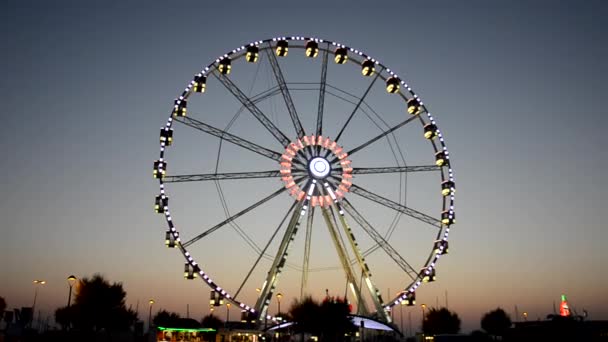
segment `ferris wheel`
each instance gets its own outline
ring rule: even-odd
[[[346,296],[358,313],[391,322],[390,309],[397,304],[414,305],[417,291],[422,283],[435,281],[437,261],[448,252],[449,229],[455,222],[454,199],[455,186],[450,157],[442,134],[427,107],[400,76],[371,56],[340,43],[312,37],[291,36],[255,41],[223,54],[197,73],[174,102],[167,123],[160,129],[160,158],[154,162],[153,173],[160,185],[160,193],[155,199],[155,211],[164,215],[168,227],[165,238],[166,246],[180,251],[185,258],[184,275],[187,279],[199,278],[211,288],[211,301],[220,298],[239,307],[246,316],[261,320],[277,320],[271,309],[271,301],[281,299],[281,293],[297,298],[329,292]],[[387,287],[399,291],[382,295]]]

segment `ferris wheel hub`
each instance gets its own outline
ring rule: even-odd
[[[331,168],[329,162],[325,158],[319,157],[314,157],[309,163],[308,167],[311,174],[314,178],[319,179],[323,179],[327,177],[331,172]]]

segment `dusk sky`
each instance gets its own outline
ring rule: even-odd
[[[604,136],[608,121],[605,103],[608,71],[608,4],[604,1],[372,1],[233,1],[225,3],[150,1],[144,2],[6,1],[0,3],[0,99],[2,103],[3,190],[0,202],[0,294],[12,309],[32,305],[35,278],[48,281],[38,292],[37,307],[46,316],[67,302],[69,274],[82,277],[100,273],[110,280],[122,282],[127,293],[127,305],[139,306],[140,318],[146,319],[148,298],[155,298],[155,310],[161,308],[185,314],[188,303],[191,317],[199,318],[207,314],[209,289],[203,282],[183,280],[183,256],[164,247],[165,219],[153,211],[153,201],[158,192],[158,182],[152,178],[152,162],[158,158],[158,133],[168,118],[173,101],[197,72],[223,54],[248,42],[284,35],[312,36],[340,42],[371,54],[404,78],[434,114],[449,149],[457,185],[456,209],[458,221],[450,233],[450,252],[438,265],[438,280],[418,289],[418,303],[444,305],[447,290],[450,309],[460,314],[465,332],[478,328],[481,314],[500,306],[513,316],[515,305],[530,318],[545,318],[563,293],[577,312],[588,311],[590,319],[608,319],[607,228],[604,218],[608,209],[603,195],[608,164]],[[186,140],[195,143],[194,133],[179,126],[185,134],[180,157],[193,162],[215,157],[216,149],[183,148]],[[183,208],[212,208],[217,194],[190,193]],[[233,212],[279,188],[279,180],[258,193],[252,191],[230,205]],[[437,191],[413,185],[407,200],[422,205],[437,198]],[[274,227],[287,211],[281,201],[265,209]],[[206,216],[180,218],[207,228],[220,221],[222,215],[205,221]],[[218,236],[213,245],[240,250],[235,241]],[[286,304],[300,295],[294,288],[282,288]],[[210,258],[209,268],[229,272],[221,260]],[[382,293],[399,291],[398,285],[380,284]],[[420,322],[420,306],[410,309],[413,321]],[[225,111],[231,115],[239,108],[234,100]],[[433,242],[430,237],[423,249],[425,259]],[[318,284],[318,297],[332,285]],[[304,77],[300,69],[293,77]],[[328,252],[320,246],[319,255]]]

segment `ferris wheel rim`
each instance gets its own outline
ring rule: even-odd
[[[272,44],[282,40],[289,41],[312,41],[323,43],[326,47],[320,45],[318,50],[330,52],[332,48],[343,48],[350,52],[360,61],[370,61],[381,68],[377,76],[386,81],[391,77],[397,78],[403,88],[408,90],[409,96],[399,92],[403,100],[417,99],[421,109],[421,113],[425,113],[429,122],[435,125],[435,120],[422,101],[402,78],[385,66],[381,62],[360,50],[332,41],[312,37],[296,36],[282,36],[256,41],[243,45],[220,56],[200,71],[196,76],[208,76],[223,60],[228,59],[236,60],[244,56],[248,46],[256,46],[262,49],[272,49]],[[257,314],[253,308],[245,303],[235,299],[226,291],[212,280],[197,263],[180,241],[178,229],[176,229],[167,204],[165,217],[171,233],[178,243],[177,245],[188,263],[197,269],[201,277],[209,287],[244,310]],[[419,274],[413,282],[405,287],[398,295],[383,304],[385,310],[389,310],[395,305],[406,299],[408,292],[414,293],[421,284],[423,275]],[[173,121],[173,112],[182,101],[187,100],[193,92],[194,81],[192,80],[176,100],[165,127],[171,128]],[[436,132],[438,139],[438,146],[433,142],[433,147],[436,153],[444,152],[449,160],[449,155],[441,132],[437,127]],[[424,264],[424,269],[434,272],[436,263],[442,254],[435,254],[431,253]],[[437,240],[448,241],[449,224],[446,228],[439,230]],[[453,172],[450,164],[447,170],[447,176],[442,172],[442,182],[447,180],[454,182]],[[453,215],[454,209],[454,192],[452,188],[449,198],[449,210]],[[164,161],[164,154],[166,145],[161,142],[160,161]],[[164,182],[161,176],[159,180],[161,195],[165,195]],[[276,319],[276,317],[265,315],[269,319]],[[328,175],[324,174],[318,179],[322,179]]]

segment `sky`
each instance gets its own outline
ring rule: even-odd
[[[164,247],[165,220],[151,209],[159,184],[151,177],[152,163],[158,156],[158,129],[166,122],[173,101],[198,71],[221,55],[247,42],[285,35],[316,36],[361,49],[395,71],[424,99],[443,133],[449,149],[457,185],[456,211],[458,220],[450,234],[450,253],[438,264],[438,280],[418,289],[418,303],[444,306],[447,294],[450,308],[461,316],[465,332],[478,328],[482,314],[499,306],[512,315],[526,311],[529,318],[545,318],[564,293],[577,311],[587,310],[591,319],[608,319],[608,276],[604,270],[608,260],[604,247],[608,232],[602,218],[607,208],[602,196],[607,164],[603,133],[608,122],[603,97],[607,92],[608,48],[606,44],[608,5],[601,1],[460,1],[299,2],[233,1],[227,4],[190,1],[54,2],[8,0],[0,3],[0,99],[2,103],[3,190],[0,202],[0,294],[12,309],[32,305],[35,278],[48,281],[38,290],[37,307],[45,317],[67,302],[67,277],[72,274],[80,278],[100,273],[112,281],[123,282],[129,304],[145,319],[149,298],[155,298],[155,310],[162,308],[199,318],[208,313],[208,289],[202,282],[183,280],[183,256]],[[208,193],[197,185],[176,188],[174,217],[194,232],[192,225],[211,226],[222,217],[215,187]],[[219,250],[198,246],[204,262],[221,279],[247,271],[235,261],[246,259],[240,239],[220,234],[208,243]],[[217,147],[210,147],[205,137],[180,127],[184,141],[176,134],[175,159],[183,162],[186,173],[215,158]],[[265,180],[240,190],[226,190],[232,211],[279,188],[280,182]],[[424,189],[425,180],[410,176],[408,202],[424,206],[438,195]],[[219,97],[205,97],[200,107],[233,116],[239,105]],[[279,221],[285,214],[286,195],[259,212],[260,220]],[[323,284],[339,272],[319,272],[315,292],[319,297],[327,287],[343,288],[343,283]],[[263,171],[262,164],[247,163],[245,153],[225,148],[238,169],[241,162]],[[288,304],[300,294],[295,286],[280,288]],[[312,253],[321,259],[333,249],[320,242]],[[405,309],[416,323],[422,315],[418,307]],[[383,293],[399,290],[391,281],[379,285]],[[270,79],[261,77],[250,83],[262,90]],[[350,136],[368,133],[362,120]],[[394,190],[390,183],[375,179],[378,189]],[[295,79],[308,77],[304,67],[291,73]],[[411,258],[427,257],[426,244],[423,255],[410,248]],[[336,72],[337,82],[349,83],[349,77]],[[225,125],[229,116],[208,116]],[[379,280],[392,274],[378,266]],[[371,216],[383,214],[367,203]],[[282,113],[269,101],[267,111]],[[235,130],[249,128],[245,118]],[[254,78],[252,69],[242,74]],[[377,156],[384,156],[380,145]]]

